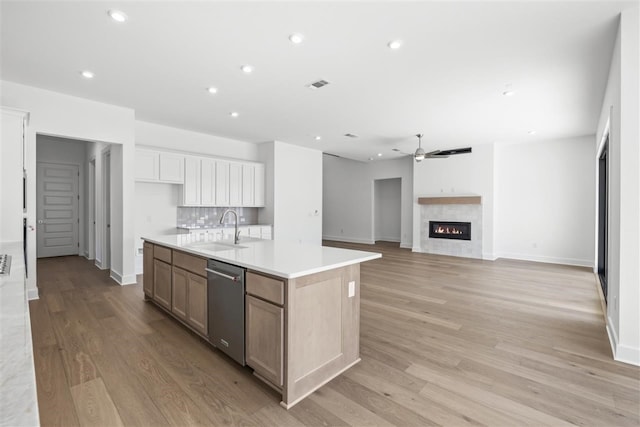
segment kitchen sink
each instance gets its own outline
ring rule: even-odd
[[[211,251],[219,251],[239,249],[244,249],[248,246],[243,246],[230,243],[214,242],[202,242],[200,243],[194,243],[188,246],[195,249],[199,249]]]

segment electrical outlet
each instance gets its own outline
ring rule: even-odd
[[[350,298],[355,296],[355,281],[350,281],[348,284],[348,297]]]

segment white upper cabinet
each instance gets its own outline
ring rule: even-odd
[[[255,166],[251,164],[242,164],[242,206],[254,206],[255,170]]]
[[[136,149],[136,173],[135,177],[137,181],[141,181],[167,183],[182,184],[184,181],[184,155],[144,149]]]
[[[238,163],[229,163],[229,206],[242,206],[242,174],[243,176],[242,168],[242,164]]]
[[[181,195],[181,206],[204,206],[263,207],[265,203],[265,165],[260,163],[229,161],[209,157],[168,152],[144,148],[136,148],[136,181],[163,183],[183,184]]]
[[[159,179],[159,161],[160,153],[155,151],[136,149],[135,163],[136,165],[136,180],[141,181],[152,181],[157,182]]]
[[[220,161],[216,161],[215,190],[215,206],[230,206],[229,191],[229,162]]]
[[[182,204],[187,205],[198,206],[202,204],[201,199],[201,169],[200,171],[201,161],[199,157],[188,156],[184,158],[184,183],[182,191]]]
[[[205,206],[216,206],[216,161],[213,159],[203,159],[201,161],[201,204]]]
[[[160,163],[159,178],[161,182],[172,183],[184,183],[184,168],[185,156],[169,153],[160,152]]]
[[[265,188],[266,184],[265,177],[265,168],[264,164],[255,164],[254,183],[254,206],[259,207],[265,207]]]

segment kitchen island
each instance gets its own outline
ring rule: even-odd
[[[231,241],[217,240],[211,235],[176,235],[144,238],[144,282],[145,296],[215,346],[221,345],[211,338],[209,321],[215,317],[206,301],[209,293],[206,270],[207,260],[214,260],[246,269],[244,305],[246,364],[254,370],[254,375],[279,392],[282,397],[281,405],[288,409],[329,381],[360,361],[359,351],[360,303],[360,263],[382,257],[377,253],[246,238],[235,244]]]

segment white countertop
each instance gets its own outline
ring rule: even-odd
[[[186,252],[199,256],[213,259],[283,278],[290,279],[304,276],[345,266],[380,258],[382,255],[378,253],[310,245],[306,245],[262,239],[241,238],[238,247],[223,247],[212,250],[207,248],[208,244],[218,242],[231,245],[233,241],[225,240],[216,240],[213,236],[204,234],[180,234],[152,237],[143,237],[143,240]]]
[[[0,253],[10,255],[12,259],[9,276],[0,276],[0,376],[1,380],[0,395],[0,426],[39,426],[39,421],[31,329],[28,303],[25,286],[25,272],[22,242],[0,243]]]

